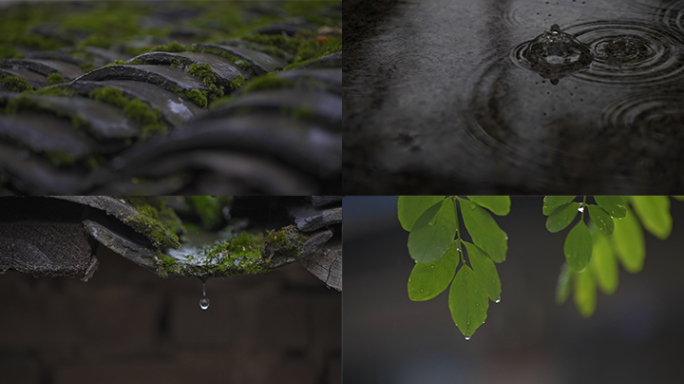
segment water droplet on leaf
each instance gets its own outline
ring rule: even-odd
[[[465,339],[467,341],[471,339],[471,337],[470,336],[466,336]]]

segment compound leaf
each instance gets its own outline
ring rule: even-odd
[[[472,336],[479,326],[483,324],[487,317],[488,301],[488,296],[477,280],[472,269],[466,265],[460,268],[452,284],[449,295],[449,308],[454,322],[461,332],[468,338]]]
[[[559,232],[567,227],[574,219],[578,213],[579,203],[575,202],[571,202],[560,206],[555,209],[548,217],[546,222],[546,226],[547,230],[553,233]]]
[[[625,217],[626,213],[627,206],[623,198],[619,196],[593,196],[597,204],[608,212],[612,217],[617,218],[621,218]]]
[[[489,209],[493,213],[499,216],[506,216],[510,211],[511,201],[509,196],[468,196],[469,200],[473,201],[480,206]]]
[[[576,196],[545,196],[543,206],[543,214],[547,216],[551,214],[557,208],[562,205],[572,202]]]
[[[599,206],[595,205],[589,205],[588,207],[589,215],[592,221],[604,234],[609,235],[613,234],[614,226],[613,220],[608,212]]]
[[[474,244],[478,246],[486,252],[495,262],[499,263],[504,261],[506,257],[507,247],[507,235],[497,224],[490,214],[486,210],[469,200],[459,199],[461,203],[461,211],[466,228],[472,239]]]
[[[569,266],[574,270],[579,272],[586,268],[592,256],[592,247],[593,243],[591,235],[586,225],[583,221],[579,221],[568,234],[564,246],[564,253]]]
[[[455,240],[452,245],[447,251],[439,260],[432,263],[416,263],[409,277],[407,287],[410,300],[415,301],[424,301],[432,299],[448,288],[449,285],[453,279],[460,260]]]
[[[629,209],[627,209],[625,217],[620,220],[615,220],[615,229],[611,237],[612,243],[617,255],[623,266],[628,272],[633,273],[639,272],[643,267],[645,256],[645,246],[643,230],[634,213]]]
[[[672,229],[672,218],[670,212],[670,199],[666,196],[632,196],[630,199],[635,212],[641,220],[645,229],[655,236],[663,240],[667,238],[670,234]]]
[[[556,293],[556,300],[558,304],[562,304],[566,301],[570,293],[572,279],[575,273],[568,265],[567,263],[564,263],[561,268],[561,271],[559,275],[557,284]]]
[[[574,300],[577,308],[581,315],[588,319],[594,312],[596,307],[596,287],[590,269],[586,269],[586,270],[578,274],[575,280],[575,285]]]
[[[409,235],[408,242],[409,253],[413,259],[420,263],[431,263],[440,259],[452,244],[456,233],[457,226],[454,203],[452,199],[446,199],[430,207],[418,218]]]
[[[427,209],[441,201],[444,200],[444,196],[400,196],[397,203],[398,215],[399,220],[403,228],[407,231],[411,231],[417,220]]]
[[[488,255],[484,251],[474,244],[467,242],[463,242],[465,245],[472,269],[481,286],[484,288],[487,294],[492,301],[497,301],[500,299],[501,291],[501,284],[499,276],[494,263]]]
[[[618,285],[618,266],[609,239],[600,231],[594,229],[593,236],[593,246],[592,255],[590,263],[590,268],[593,275],[598,283],[600,289],[605,293],[609,295],[615,292]]]

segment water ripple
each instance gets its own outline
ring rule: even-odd
[[[675,1],[668,4],[659,9],[656,14],[658,19],[662,21],[663,23],[679,33],[684,34],[684,0]]]
[[[681,91],[653,93],[636,93],[617,100],[606,106],[601,116],[601,126],[613,132],[625,132],[657,143],[658,148],[676,138],[681,142],[684,137],[684,111],[682,107]]]
[[[571,26],[565,31],[589,46],[594,55],[594,61],[590,67],[575,74],[577,78],[594,82],[616,84],[651,84],[670,80],[684,75],[684,38],[662,27],[637,21],[596,21]]]

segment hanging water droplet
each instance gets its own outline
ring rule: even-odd
[[[465,336],[465,340],[467,341],[471,339],[471,337],[469,336]]]
[[[501,301],[501,297],[499,297],[495,302],[495,303],[499,303]]]
[[[200,307],[202,310],[206,310],[209,308],[210,304],[210,302],[208,298],[206,298],[206,285],[204,281],[203,283],[203,296],[201,300],[199,302]]]
[[[581,213],[583,213],[584,209],[583,205],[582,207],[581,205],[579,208],[578,206],[578,211]]]
[[[205,298],[202,298],[199,302],[200,308],[203,310],[207,310],[210,304],[210,303],[209,299]]]

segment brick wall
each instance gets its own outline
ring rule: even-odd
[[[299,265],[291,265],[271,273],[258,276],[241,276],[225,279],[210,279],[207,283],[207,296],[212,302],[207,312],[200,309],[198,303],[202,295],[202,283],[197,279],[162,279],[107,250],[99,253],[100,267],[88,283],[66,278],[36,278],[14,272],[0,275],[0,383],[62,384],[71,383],[186,383],[191,382],[332,384],[341,382],[341,294],[328,288]]]

